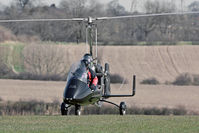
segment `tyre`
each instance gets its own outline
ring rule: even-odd
[[[80,116],[81,114],[81,106],[79,105],[75,105],[75,115]]]
[[[61,106],[61,115],[68,115],[68,108],[67,108],[65,103],[62,103]]]
[[[120,105],[119,112],[120,110],[120,115],[125,115],[126,113],[127,106],[126,106],[125,102],[121,102]]]

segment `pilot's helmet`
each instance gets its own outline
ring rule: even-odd
[[[85,64],[87,68],[90,64],[91,64],[93,60],[91,55],[87,53],[87,54],[84,55],[82,60]]]

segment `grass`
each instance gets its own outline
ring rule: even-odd
[[[81,117],[73,116],[68,116],[64,117],[60,116],[8,116],[0,117],[0,133],[27,133],[25,132],[32,133],[66,133],[66,132],[70,133],[75,132],[73,133],[79,132],[94,133],[92,132],[99,133],[138,133],[199,133],[199,116],[141,116],[137,116],[129,115],[125,116],[113,115],[89,115],[87,116],[79,116]]]
[[[23,63],[24,62],[23,59],[24,58],[22,52],[24,47],[25,46],[21,44],[21,45],[16,46],[16,44],[13,49],[13,51],[12,55],[13,53],[12,57],[16,58],[12,60],[14,61],[13,62],[15,71],[20,72],[24,72],[24,68]]]
[[[7,57],[6,61],[9,67],[10,67],[14,66],[13,67],[16,72],[24,72],[23,56],[22,52],[25,45],[25,44],[18,42],[7,42],[3,43],[0,43],[0,45],[4,47],[8,47],[9,49],[8,54],[7,52],[6,59]]]

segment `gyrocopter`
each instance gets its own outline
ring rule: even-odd
[[[88,54],[93,58],[90,68],[95,72],[98,79],[97,88],[93,90],[89,87],[88,83],[87,70],[86,65],[82,62],[81,58],[80,61],[73,64],[70,69],[68,73],[66,86],[64,90],[63,97],[63,101],[60,108],[62,116],[63,115],[68,115],[69,113],[69,109],[71,106],[75,106],[75,115],[81,115],[81,106],[92,104],[100,105],[105,102],[114,105],[119,108],[120,115],[125,115],[126,113],[127,107],[125,103],[126,102],[122,102],[118,105],[112,102],[106,100],[111,97],[132,97],[135,95],[136,87],[136,77],[137,76],[133,75],[132,92],[132,94],[124,95],[115,95],[111,94],[109,64],[105,62],[104,69],[102,66],[99,62],[97,56],[98,51],[97,50],[97,26],[95,22],[95,21],[99,21],[117,19],[133,18],[146,17],[154,17],[163,16],[193,14],[199,14],[199,12],[178,12],[176,13],[170,13],[148,14],[143,14],[123,16],[107,17],[91,18],[93,17],[83,18],[60,19],[31,19],[9,20],[0,20],[0,23],[33,22],[66,21],[74,21],[85,22],[86,24],[86,44],[90,44],[89,45],[90,50]],[[95,53],[95,57],[94,58],[93,51],[93,45],[96,45]]]

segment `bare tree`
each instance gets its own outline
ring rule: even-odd
[[[156,30],[160,32],[159,38],[164,36],[168,33],[169,27],[170,26],[173,24],[175,19],[173,17],[167,16],[158,16],[160,17],[155,17],[141,18],[136,20],[136,21],[138,28],[136,33],[138,38],[138,40],[144,40],[148,41],[152,39],[150,37],[149,39],[149,34],[154,34]],[[167,2],[151,1],[147,1],[144,6],[144,11],[145,9],[146,13],[166,13],[175,11],[175,9],[176,9],[174,4]],[[156,39],[158,38],[156,35]]]
[[[172,16],[159,16],[161,17],[157,17],[156,20],[157,30],[161,31],[160,32],[160,36],[162,41],[168,40],[171,41],[174,39],[172,34],[174,32],[176,25],[177,21],[176,17]],[[176,10],[176,5],[171,2],[162,2],[157,6],[159,6],[157,10],[158,13],[164,13],[175,12]]]
[[[9,48],[4,46],[0,46],[0,76],[1,78],[6,76],[10,76],[8,75],[13,74],[12,70],[7,63],[7,58],[8,54],[7,56],[9,49]]]
[[[108,3],[108,6],[107,11],[108,15],[115,15],[113,16],[125,15],[126,13],[126,12],[125,8],[121,5],[119,4],[119,0],[112,0],[112,1]]]
[[[23,12],[26,7],[27,7],[31,8],[33,5],[37,0],[32,1],[34,0],[14,0],[13,6],[14,5],[15,5],[20,9],[18,10],[22,9]]]
[[[188,7],[189,10],[192,11],[199,11],[199,1],[195,1],[191,3]]]
[[[38,45],[34,44],[36,45],[29,45],[24,48],[24,53],[23,51],[24,57],[24,61],[25,67],[27,72],[37,75],[62,75],[62,76],[66,74],[69,68],[68,68],[67,64],[67,60],[64,59],[64,49],[60,47],[52,45]]]
[[[181,0],[181,10],[183,13],[184,9],[184,0]]]
[[[97,21],[99,33],[98,31],[99,38],[98,36],[99,41],[103,43],[107,42],[114,43],[130,43],[134,41],[173,41],[173,39],[180,40],[197,40],[199,31],[198,15],[194,14],[195,15],[175,16],[165,16],[153,17],[119,20],[101,21]],[[107,16],[113,16],[135,14],[141,14],[138,12],[127,12],[124,7],[120,4],[118,0],[113,0],[106,5],[101,4],[93,0],[62,0],[59,6],[44,6],[36,4],[38,0],[14,0],[15,2],[10,6],[6,8],[2,11],[0,11],[0,17],[3,19],[13,19],[36,18],[64,18],[83,17],[94,16],[92,17]],[[77,43],[85,41],[85,25],[81,23],[75,22],[37,22],[39,23],[32,22],[27,23],[14,23],[2,24],[9,29],[11,29],[15,36],[23,35],[34,36],[38,36],[43,41],[52,41],[77,42]],[[147,13],[151,13],[174,12],[177,10],[174,2],[160,1],[157,0],[153,1],[149,1],[145,2],[143,10]],[[195,11],[199,10],[199,5],[197,1],[195,1],[188,6],[189,11]],[[136,7],[137,0],[132,0],[132,9]],[[180,1],[183,3],[183,0]]]
[[[138,4],[137,0],[132,0],[131,5],[130,11],[133,12],[138,12],[136,11],[137,7],[137,2]]]
[[[62,0],[60,4],[60,7],[65,10],[65,14],[66,13],[72,17],[81,17],[86,14],[83,13],[85,12],[85,8],[87,0],[73,0],[72,2],[69,0]]]
[[[19,2],[22,8],[26,8],[24,7],[28,4],[29,0],[19,0]]]

